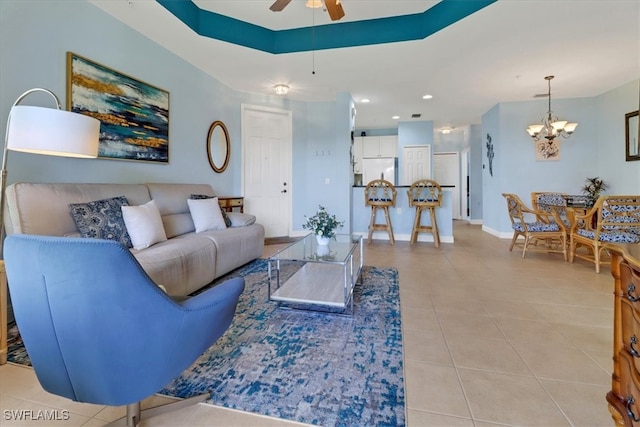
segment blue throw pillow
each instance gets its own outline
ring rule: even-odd
[[[231,227],[232,223],[225,210],[221,207],[220,206],[220,210],[222,214],[222,216],[227,227]],[[210,199],[215,197],[216,196],[211,196],[200,194],[190,194],[190,199],[198,200],[201,199]]]
[[[84,203],[70,204],[71,214],[81,235],[86,238],[92,238],[112,240],[119,242],[131,249],[132,243],[124,222],[121,207],[129,205],[125,195],[113,198],[105,199]]]

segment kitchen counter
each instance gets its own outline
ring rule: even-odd
[[[397,191],[396,202],[396,207],[389,210],[395,241],[410,241],[415,214],[415,207],[409,207],[407,190],[411,186],[396,186]],[[364,194],[366,186],[352,186],[352,205],[353,209],[352,228],[353,233],[363,235],[366,241],[371,214],[371,208],[365,205]],[[453,243],[452,195],[451,191],[444,191],[442,206],[436,209],[436,218],[438,225],[441,243]],[[429,233],[419,233],[418,242],[433,242],[433,236]],[[374,232],[373,239],[388,240],[388,234],[384,232]],[[428,215],[423,215],[423,223],[429,223]],[[383,221],[380,216],[377,221]],[[441,186],[445,188],[455,186]]]

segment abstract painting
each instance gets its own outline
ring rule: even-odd
[[[71,52],[67,52],[67,110],[93,117],[101,121],[98,158],[145,161],[161,163],[168,163],[169,157],[169,93],[163,90],[118,72],[82,57]]]

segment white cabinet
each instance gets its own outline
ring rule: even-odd
[[[362,137],[362,152],[364,158],[393,157],[397,157],[397,144],[398,140],[396,135],[392,135],[388,136],[372,136]]]

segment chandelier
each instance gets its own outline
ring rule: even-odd
[[[552,115],[551,104],[551,94],[550,83],[554,76],[552,75],[544,77],[548,82],[548,109],[547,116],[542,118],[542,124],[529,125],[526,130],[533,139],[537,141],[543,138],[547,139],[549,144],[553,144],[556,137],[560,136],[567,138],[571,136],[578,124],[576,123],[569,123],[566,121],[560,120],[556,117]]]

